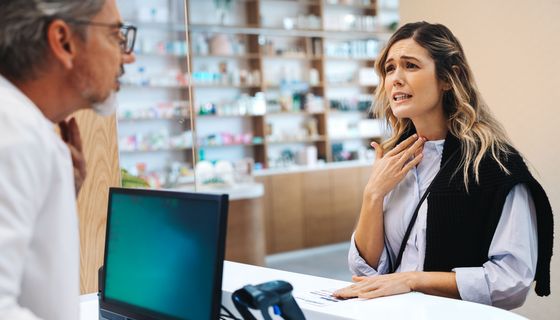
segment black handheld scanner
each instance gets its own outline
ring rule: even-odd
[[[242,288],[235,291],[232,295],[232,299],[235,306],[238,311],[245,320],[256,320],[248,308],[260,310],[265,320],[272,320],[267,308],[272,306],[275,314],[280,315],[283,319],[292,320],[305,320],[304,315],[291,294],[293,288],[291,284],[285,281],[280,280],[276,280],[257,285],[247,285]]]

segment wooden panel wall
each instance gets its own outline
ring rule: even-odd
[[[303,174],[303,193],[304,229],[304,247],[311,247],[332,243],[334,242],[332,218],[332,199],[330,195],[331,178],[328,170],[319,170],[321,171],[308,172]]]
[[[262,183],[265,191],[263,196],[264,224],[265,228],[266,248],[266,253],[274,252],[274,240],[273,236],[274,224],[274,220],[271,218],[272,214],[272,201],[270,177],[268,176],[260,176],[255,178],[256,183]]]
[[[78,208],[80,224],[80,289],[82,294],[96,292],[98,288],[97,279],[97,270],[103,261],[103,254],[107,208],[108,190],[109,186],[120,186],[120,172],[119,168],[116,123],[115,116],[109,117],[101,117],[90,111],[79,111],[76,116],[81,133],[83,145],[87,163],[87,170],[88,174],[78,198]]]
[[[263,207],[263,198],[253,198],[255,199],[234,200],[229,202],[225,259],[230,261],[234,261],[249,264],[264,266],[266,250],[266,246]]]
[[[332,184],[330,196],[333,202],[333,232],[334,242],[348,241],[350,238],[356,223],[360,210],[362,197],[361,196],[363,189],[360,183],[360,168],[345,168],[330,171]]]
[[[355,227],[361,206],[362,194],[371,170],[370,166],[311,171],[299,173],[264,176],[258,177],[257,181],[265,185],[264,207],[267,245],[267,254],[276,253],[341,242],[349,240]]]
[[[293,174],[275,175],[270,184],[272,216],[274,227],[274,231],[272,235],[275,251],[287,251],[299,249],[304,246],[304,227],[302,201],[303,201],[302,192],[302,185],[301,174],[297,173]]]

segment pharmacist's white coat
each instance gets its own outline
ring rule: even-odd
[[[21,320],[39,319],[50,320],[75,320],[79,318],[79,234],[72,163],[69,149],[56,133],[54,126],[26,96],[8,81],[0,75],[0,320]]]

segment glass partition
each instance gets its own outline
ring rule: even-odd
[[[230,217],[236,216],[235,226],[228,227],[228,260],[264,264],[264,255],[349,241],[361,204],[361,197],[374,157],[370,144],[372,140],[381,141],[387,133],[378,119],[373,118],[371,107],[378,80],[374,71],[375,57],[398,24],[398,0],[244,0],[240,1],[224,0],[125,0],[117,2],[125,21],[138,27],[135,64],[127,65],[119,98],[118,124],[120,163],[123,170],[123,186],[160,188],[230,194]]]
[[[122,170],[123,186],[140,186],[156,188],[173,188],[193,184],[195,178],[193,169],[195,157],[193,132],[194,124],[190,99],[188,30],[185,13],[186,3],[180,0],[130,0],[118,2],[119,9],[125,21],[138,27],[137,40],[134,51],[136,58],[135,63],[126,66],[119,95],[118,124],[120,163]]]
[[[397,2],[384,0],[378,3],[369,0],[351,1],[321,0],[311,1],[147,0],[118,1],[123,18],[138,27],[138,38],[135,49],[136,63],[126,66],[119,101],[118,123],[120,158],[125,185],[146,182],[153,188],[178,188],[195,182],[194,168],[200,161],[198,185],[229,184],[251,181],[251,173],[269,169],[282,170],[297,167],[308,167],[343,161],[369,161],[373,156],[368,142],[381,139],[384,133],[378,120],[373,119],[370,108],[378,81],[373,70],[375,57],[398,19]]]

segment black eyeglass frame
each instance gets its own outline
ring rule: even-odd
[[[107,23],[91,21],[87,20],[69,19],[63,19],[70,23],[81,24],[106,27],[115,28],[119,28],[122,35],[123,35],[124,39],[121,44],[122,49],[124,54],[131,54],[133,51],[136,39],[137,27],[133,25],[121,23]],[[132,34],[132,40],[129,40],[131,32]]]

